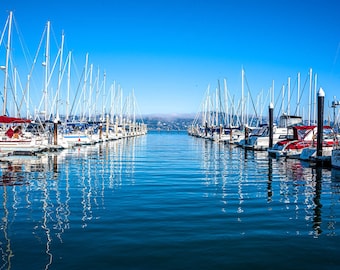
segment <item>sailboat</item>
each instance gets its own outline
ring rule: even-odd
[[[10,12],[4,31],[5,32],[7,27],[7,33],[6,56],[5,65],[0,67],[5,73],[4,78],[3,107],[2,114],[0,117],[0,147],[1,151],[38,151],[45,148],[43,144],[43,140],[41,138],[33,136],[32,132],[27,132],[25,129],[30,122],[31,124],[31,120],[19,117],[15,117],[7,116],[7,101],[8,97],[7,94],[9,79],[9,66],[11,62],[10,60],[11,38],[12,20],[13,16],[12,12]],[[0,46],[2,42],[0,39]]]
[[[30,120],[19,118],[3,116],[0,116],[0,122],[2,125],[0,132],[0,147],[1,151],[8,150],[21,150],[25,151],[29,150],[32,151],[36,151],[43,150],[45,147],[41,138],[33,136],[34,135],[30,132],[25,131],[25,125],[31,122]]]

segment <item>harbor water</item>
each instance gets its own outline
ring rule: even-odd
[[[150,132],[144,136],[124,139],[34,156],[14,156],[1,158],[0,181],[0,255],[0,269],[153,269],[340,269],[340,172],[330,168],[319,168],[297,160],[272,159],[264,152],[245,151],[244,149],[189,136],[184,132],[164,132]]]

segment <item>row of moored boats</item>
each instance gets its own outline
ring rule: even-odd
[[[189,126],[188,134],[194,136],[219,142],[236,145],[251,150],[258,150],[267,151],[270,156],[279,158],[283,157],[288,158],[296,158],[307,161],[315,161],[320,160],[325,163],[329,163],[336,168],[340,168],[340,152],[339,141],[340,137],[332,126],[323,125],[322,146],[322,156],[317,156],[317,139],[318,129],[317,125],[304,125],[301,117],[295,116],[284,115],[280,116],[279,124],[272,127],[272,147],[270,147],[270,128],[268,124],[257,127],[226,127],[222,125],[216,127],[205,124],[200,126],[196,125]]]
[[[37,123],[26,119],[4,116],[0,116],[0,155],[6,155],[15,153],[18,154],[32,154],[45,151],[54,151],[67,148],[71,148],[77,146],[94,144],[102,142],[143,135],[147,133],[147,126],[143,123],[127,121],[127,122],[118,120],[101,122],[86,122],[82,121],[61,123],[60,121],[52,122]]]

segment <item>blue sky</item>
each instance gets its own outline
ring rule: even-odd
[[[196,113],[199,109],[208,84],[212,92],[226,79],[230,95],[236,100],[240,98],[241,88],[241,69],[244,68],[247,82],[246,92],[250,92],[254,99],[261,93],[266,96],[274,80],[275,90],[275,109],[278,110],[281,91],[283,85],[287,88],[287,79],[291,77],[291,96],[296,95],[296,85],[297,73],[301,72],[301,87],[303,91],[304,111],[308,105],[308,86],[305,82],[311,67],[313,74],[313,88],[315,76],[317,73],[317,88],[322,87],[326,94],[326,108],[335,95],[340,100],[340,3],[335,0],[278,0],[274,1],[264,0],[253,1],[249,0],[173,0],[169,1],[107,0],[59,1],[43,0],[0,0],[0,32],[3,30],[9,11],[13,11],[14,17],[27,47],[33,57],[36,51],[47,21],[51,21],[52,32],[51,58],[53,58],[53,46],[57,47],[63,30],[65,35],[65,45],[64,54],[71,50],[78,71],[72,73],[74,89],[78,84],[81,71],[85,64],[85,54],[89,52],[89,63],[100,69],[101,74],[105,71],[107,88],[114,81],[122,87],[124,94],[128,95],[133,88],[141,114],[158,113],[166,114],[181,113]],[[31,92],[37,94],[37,104],[41,95],[41,84],[37,83],[38,87],[31,86]],[[4,48],[0,49],[0,60],[4,61]],[[263,97],[263,105],[266,109],[270,102]],[[296,102],[291,98],[291,112],[296,106]],[[22,71],[21,75],[24,82],[26,74]],[[24,61],[17,56],[16,62]]]

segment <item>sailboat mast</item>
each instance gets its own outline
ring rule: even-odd
[[[313,120],[315,121],[313,121],[315,124],[317,117],[317,88],[316,90],[317,86],[317,74],[315,74],[314,77],[314,95],[313,110]]]
[[[133,104],[133,125],[135,125],[136,121],[136,100],[134,92],[134,89],[132,89],[132,96],[133,100],[132,98]]]
[[[85,120],[86,108],[86,94],[88,71],[88,57],[89,57],[88,53],[86,53],[85,62],[85,70],[84,74],[83,89],[83,104],[81,121],[83,121]]]
[[[62,33],[61,43],[60,52],[59,70],[58,75],[58,86],[56,96],[56,114],[55,116],[58,120],[59,118],[59,107],[58,105],[60,92],[62,76],[63,62],[63,57],[64,39],[64,33]]]
[[[14,83],[13,82],[14,86],[14,116],[16,117],[20,116],[19,108],[17,106],[17,70],[18,69],[14,68],[14,79],[13,77]]]
[[[106,109],[106,73],[104,70],[103,79],[103,86],[102,101],[102,119],[105,119]]]
[[[308,125],[312,124],[311,123],[311,104],[312,88],[312,70],[310,67],[309,77],[310,75],[309,90],[309,94],[308,109]]]
[[[242,67],[241,82],[241,121],[242,123],[240,124],[244,125],[245,124],[244,113],[244,70]]]
[[[290,115],[290,83],[291,79],[292,78],[288,77],[288,81],[287,92],[287,114]]]
[[[70,85],[71,69],[71,57],[72,53],[70,50],[68,60],[68,73],[67,78],[68,76],[67,85],[67,91],[66,108],[66,122],[68,121],[69,115],[69,109],[70,93]]]
[[[115,102],[114,103],[116,96],[116,83],[114,80],[113,83],[111,86],[111,100],[110,105],[111,103],[110,108],[110,120],[113,124],[114,120],[114,116]]]
[[[27,96],[26,100],[27,98],[26,107],[26,118],[28,119],[30,115],[30,105],[29,107],[30,101],[30,92],[29,94],[30,90],[29,92],[30,88],[29,87],[30,75],[28,75],[27,78]]]
[[[94,120],[92,118],[93,107],[92,102],[93,90],[93,86],[92,82],[93,78],[93,64],[91,64],[90,67],[90,76],[89,87],[88,104],[88,120],[90,121]]]
[[[216,105],[215,103],[215,125],[218,126],[219,124],[219,104],[218,99],[219,97],[218,88],[216,88],[215,101]]]
[[[45,67],[44,89],[44,100],[45,104],[44,111],[45,114],[44,119],[47,120],[48,111],[47,113],[48,107],[48,89],[49,71],[49,60],[50,54],[49,56],[50,44],[50,21],[48,21],[47,24],[46,46],[45,51],[45,61],[43,64]]]
[[[285,90],[285,86],[283,83],[282,88],[282,103],[281,110],[281,114],[284,114],[284,104]]]
[[[95,119],[97,122],[97,109],[98,97],[100,93],[99,81],[100,77],[100,69],[98,65],[97,69],[96,82],[95,80],[96,84],[96,90],[95,88],[96,93],[95,98],[96,96],[95,101],[93,105],[93,109],[92,109],[95,114]],[[98,112],[99,114],[100,116],[100,112]]]
[[[225,108],[226,124],[228,126],[230,126],[231,122],[229,111],[228,100],[228,92],[226,79],[224,79],[224,100]]]
[[[298,97],[297,106],[297,115],[300,116],[300,108],[299,110],[300,104],[300,72],[298,72],[298,80],[297,84],[298,82],[297,89],[297,99]]]
[[[4,71],[5,72],[4,89],[4,94],[3,111],[2,115],[6,115],[7,105],[7,96],[8,78],[8,69],[10,53],[11,39],[12,18],[13,15],[11,11],[9,17],[8,36],[6,52],[6,59]]]

